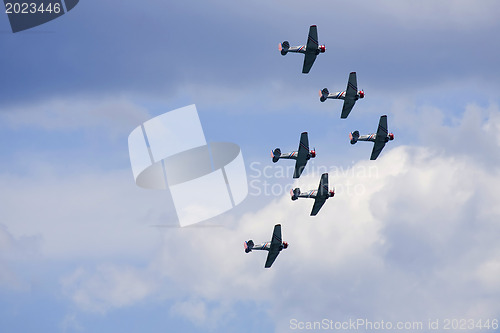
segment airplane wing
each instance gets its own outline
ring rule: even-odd
[[[319,211],[325,202],[327,197],[328,197],[329,192],[328,183],[328,173],[323,173],[325,174],[322,174],[316,198],[310,215],[315,216]]]
[[[317,56],[315,53],[306,53],[304,59],[304,61],[302,73],[306,73],[305,74],[309,73],[310,70]]]
[[[354,105],[356,100],[357,91],[357,81],[356,72],[351,72],[349,76],[344,103],[342,111],[341,118],[347,118],[347,117],[351,111]]]
[[[378,157],[385,145],[387,136],[388,134],[387,117],[388,116],[384,115],[380,117],[379,125],[377,131],[376,141],[375,141],[370,160],[374,160]]]
[[[267,257],[265,265],[265,268],[270,268],[279,254],[279,251],[272,251],[270,250]]]
[[[318,196],[322,197],[323,196],[327,196],[329,192],[328,183],[328,173],[323,173],[321,177],[320,183],[318,189]]]
[[[352,109],[355,104],[355,100],[353,99],[347,99],[347,96],[344,101],[341,117],[343,119],[347,118]]]
[[[315,216],[319,211],[323,205],[325,203],[326,199],[325,197],[316,197],[315,200],[310,216]]]
[[[296,161],[294,173],[293,178],[299,178],[301,174],[307,163],[307,156],[309,152],[308,136],[308,132],[303,132],[301,135],[298,151],[298,155]]]
[[[312,25],[309,30],[308,39],[306,46],[306,52],[305,54],[303,68],[302,73],[309,73],[310,70],[317,56],[316,53],[318,49],[318,40],[317,29],[316,25]]]
[[[310,52],[314,50],[314,54],[318,48],[318,40],[317,27],[316,25],[312,25],[309,30],[308,39],[306,46],[306,52],[308,51]]]
[[[376,160],[379,155],[384,147],[385,147],[385,142],[376,141],[374,144],[374,145],[370,159],[371,160]]]
[[[280,248],[282,244],[281,231],[281,226],[282,225],[278,224],[274,227],[273,235],[271,240],[270,249],[266,260],[265,267],[266,268],[270,268],[277,257],[280,251]]]

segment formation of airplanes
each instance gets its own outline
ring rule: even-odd
[[[291,46],[287,40],[279,44],[279,50],[284,57],[289,52],[304,54],[304,61],[301,73],[307,74],[311,69],[318,54],[326,52],[326,47],[318,43],[317,25],[312,25],[309,29],[307,45]],[[344,100],[340,118],[345,119],[349,116],[356,102],[365,97],[364,90],[358,90],[356,72],[350,72],[347,85],[345,91],[330,93],[327,87],[319,91],[320,102],[324,102],[328,99],[337,99]],[[298,150],[287,153],[282,153],[280,148],[275,148],[271,153],[272,160],[275,164],[281,159],[291,159],[296,161],[293,176],[294,180],[300,177],[310,159],[316,157],[316,149],[309,150],[309,140],[307,132],[301,132]],[[361,136],[358,130],[349,133],[350,144],[354,144],[360,141],[369,141],[375,143],[369,160],[376,160],[387,142],[394,140],[394,134],[388,132],[387,114],[380,117],[378,128],[376,133]],[[315,201],[309,216],[316,216],[327,200],[335,195],[334,189],[329,190],[328,179],[328,173],[322,173],[318,188],[303,193],[298,187],[290,191],[292,201],[302,198],[311,198]],[[265,268],[270,268],[281,251],[288,247],[288,243],[283,241],[281,236],[281,224],[275,224],[271,241],[255,245],[252,239],[243,243],[246,254],[256,250],[267,250],[268,254],[265,264]]]

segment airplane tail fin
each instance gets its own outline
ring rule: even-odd
[[[279,159],[281,155],[281,151],[280,148],[276,148],[273,152],[272,150],[272,154],[271,154],[273,162],[276,163]]]
[[[247,253],[251,252],[254,245],[254,244],[253,240],[248,240],[250,241],[245,241],[244,243],[245,253]]]
[[[287,54],[290,47],[290,45],[288,41],[284,41],[284,42],[279,44],[279,49],[281,52],[281,53],[283,56]]]
[[[326,101],[327,98],[329,94],[329,90],[326,88],[325,88],[319,92],[320,100],[322,102]]]
[[[300,195],[300,188],[296,188],[290,191],[292,201],[293,200],[297,200],[299,195]]]
[[[349,134],[350,142],[351,144],[355,144],[358,140],[359,136],[360,136],[359,131],[354,131]]]

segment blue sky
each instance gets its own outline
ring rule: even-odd
[[[174,1],[122,2],[82,0],[70,13],[36,28],[12,35],[6,15],[0,15],[1,66],[0,113],[0,208],[0,331],[5,332],[177,332],[292,331],[289,320],[356,319],[395,321],[459,318],[474,319],[500,319],[499,175],[500,86],[499,5],[496,1],[384,1],[254,1],[247,3],[224,1]],[[250,181],[263,191],[259,196],[251,195],[238,207],[207,222],[222,227],[181,229],[151,227],[176,222],[169,192],[143,190],[134,184],[126,145],[129,133],[144,121],[168,111],[195,103],[208,141],[225,141],[240,144]],[[306,131],[318,154],[298,181],[280,177],[256,177],[256,170],[278,170],[288,162],[270,163],[270,149],[296,150],[301,131]],[[312,202],[305,200],[291,201],[285,188],[316,188],[320,169],[326,166],[337,193],[314,219],[308,216]],[[319,42],[327,45],[308,75],[301,74],[302,56],[293,54],[282,57],[276,47],[285,39],[293,45],[305,43],[309,24],[318,25]],[[372,147],[362,142],[352,147],[347,140],[349,131],[374,132],[381,114],[387,114],[396,139],[388,144],[376,162],[367,161]],[[290,244],[270,270],[263,270],[263,253],[244,254],[243,240],[267,241],[275,223],[283,224],[283,236]],[[318,91],[326,86],[331,91],[344,90],[349,72],[358,72],[358,85],[366,94],[346,120],[340,120],[340,101],[319,102]],[[264,184],[278,184],[279,195],[266,194]]]

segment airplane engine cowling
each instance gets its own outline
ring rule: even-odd
[[[390,133],[388,134],[389,140],[394,140],[394,134],[393,133]]]
[[[275,164],[279,159],[281,155],[281,151],[280,148],[276,148],[272,153],[272,159]]]
[[[323,53],[326,51],[326,46],[324,45],[320,45],[319,48],[320,52]]]
[[[333,197],[335,194],[333,190],[330,190],[329,193],[329,197]]]
[[[288,245],[288,242],[283,242],[283,249],[287,249]]]
[[[291,198],[293,201],[298,199],[298,197],[300,194],[300,188],[296,188],[292,190],[291,191]]]
[[[316,151],[315,150],[311,150],[310,152],[310,156],[311,158],[315,158],[316,156]]]

